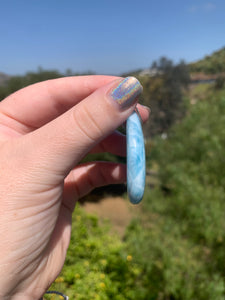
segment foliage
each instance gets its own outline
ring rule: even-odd
[[[207,98],[189,107],[189,113],[183,122],[172,129],[167,140],[158,139],[152,152],[152,156],[159,166],[159,178],[162,185],[146,193],[144,201],[144,210],[148,215],[139,219],[137,223],[130,226],[127,236],[133,256],[141,265],[145,263],[146,267],[143,279],[148,278],[145,285],[149,287],[149,299],[224,299],[225,291],[225,271],[224,267],[225,259],[225,220],[224,216],[225,206],[225,163],[224,158],[225,138],[225,90],[221,90],[217,93],[212,89]]]
[[[29,85],[46,80],[58,78],[64,76],[55,70],[46,71],[41,68],[39,68],[37,72],[28,72],[26,75],[22,76],[14,76],[10,77],[4,85],[0,86],[0,100],[2,100],[9,95],[14,92]]]
[[[188,73],[184,63],[174,66],[170,60],[162,59],[152,65],[160,71],[158,76],[140,78],[144,88],[144,96],[143,103],[151,106],[152,111],[151,122],[146,128],[146,135],[167,132],[167,139],[162,139],[159,135],[145,145],[152,148],[151,152],[147,149],[148,166],[154,166],[159,172],[157,186],[152,190],[147,189],[139,216],[129,226],[123,241],[111,232],[107,223],[99,224],[97,217],[86,215],[79,206],[74,214],[71,241],[65,265],[60,275],[50,288],[64,292],[72,299],[122,300],[126,299],[153,300],[223,300],[225,293],[225,267],[225,221],[224,217],[225,205],[225,163],[224,158],[225,138],[225,91],[223,82],[213,86],[197,86],[194,91],[195,104],[184,107],[184,99],[182,93],[188,82]],[[3,98],[16,90],[32,83],[61,76],[58,72],[52,71],[48,72],[40,69],[38,73],[29,73],[24,76],[17,76],[10,79],[7,85],[0,87],[0,97]],[[107,160],[115,160],[114,156],[103,154]],[[93,159],[103,159],[97,153]],[[188,112],[183,120],[185,107]],[[55,299],[52,295],[45,299]]]
[[[222,89],[225,85],[225,75],[221,75],[219,76],[218,76],[215,82],[215,89]]]
[[[160,191],[154,189],[153,193],[149,191],[146,195],[145,201],[150,198],[155,202],[148,205],[149,212],[147,222],[144,217],[138,219],[131,224],[127,232],[127,242],[135,262],[143,267],[140,279],[146,292],[144,299],[161,299],[165,300],[169,299],[178,300],[201,300],[208,299],[223,300],[224,284],[222,276],[217,271],[209,269],[208,263],[214,262],[210,248],[204,247],[193,241],[183,234],[181,226],[183,225],[172,218],[168,212],[168,206],[164,207],[165,199]]]
[[[85,73],[73,73],[71,69],[66,70],[66,71],[65,75],[56,70],[44,70],[40,66],[36,72],[29,72],[24,75],[18,76],[12,76],[7,79],[4,83],[0,85],[0,101],[7,97],[9,95],[16,91],[29,85],[47,80],[55,79],[58,78],[66,76],[87,75],[93,75],[94,73],[90,71],[89,71]]]
[[[109,226],[106,224],[100,226],[96,217],[84,214],[80,208],[76,208],[76,213],[73,217],[73,224],[71,241],[67,256],[66,262],[62,272],[51,287],[51,290],[57,290],[61,291],[67,295],[72,299],[84,300],[89,299],[100,299],[98,300],[111,299],[121,300],[130,299],[147,299],[139,296],[144,293],[139,277],[142,270],[140,266],[133,262],[132,257],[118,237],[109,232]],[[49,299],[46,294],[46,299]]]
[[[189,80],[189,76],[188,69],[186,65],[182,60],[178,65],[174,65],[172,61],[164,57],[163,57],[158,61],[154,62],[152,66],[156,71],[156,75],[153,77],[145,76],[139,78],[142,84],[144,89],[143,94],[143,100],[142,102],[146,105],[151,107],[152,114],[149,123],[144,127],[145,136],[147,137],[162,133],[167,132],[172,125],[183,117],[185,112],[184,100],[183,93],[183,89],[188,87]]]
[[[144,88],[142,103],[151,107],[152,112],[152,116],[149,123],[144,128],[146,138],[147,137],[168,131],[171,125],[182,118],[184,114],[185,108],[183,104],[183,100],[182,89],[187,87],[189,79],[188,69],[184,62],[174,65],[172,61],[164,57],[154,63],[154,68],[158,69],[158,75],[154,77],[150,77],[148,76],[139,78]],[[39,68],[37,72],[29,72],[23,76],[13,76],[8,79],[5,84],[0,86],[0,100],[2,100],[14,92],[29,85],[39,82],[64,76],[64,75],[55,70],[46,71],[41,68]],[[67,69],[65,76],[77,75],[84,75],[82,74],[73,74],[71,70]],[[138,77],[138,72],[131,74],[125,74],[128,75],[134,75]],[[90,71],[88,74],[93,74]]]
[[[181,300],[223,300],[225,293],[225,271],[224,267],[225,257],[225,221],[224,217],[225,205],[224,189],[225,185],[224,151],[225,143],[225,90],[216,91],[208,89],[208,98],[189,106],[189,112],[184,120],[178,125],[172,128],[167,139],[163,140],[159,137],[153,141],[152,159],[158,164],[160,184],[152,190],[147,188],[142,206],[142,213],[135,218],[127,229],[126,235],[123,241],[109,232],[107,226],[99,226],[97,218],[86,216],[79,208],[74,216],[75,221],[72,232],[72,239],[66,263],[62,273],[52,287],[67,294],[73,299],[100,299]]]
[[[214,74],[221,73],[225,72],[225,63],[224,65],[225,59],[225,47],[215,52],[211,55],[206,56],[205,58],[189,65],[190,67],[190,72],[198,73],[201,72],[209,74]]]

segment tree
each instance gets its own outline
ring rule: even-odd
[[[141,81],[143,85],[144,89],[143,98],[144,98],[143,102],[151,107],[152,113],[149,124],[145,128],[145,132],[146,136],[158,134],[168,131],[172,124],[179,120],[184,115],[183,94],[182,90],[188,87],[189,81],[190,80],[188,68],[184,61],[182,61],[176,65],[173,64],[172,60],[163,57],[153,63],[151,68],[157,69],[158,71],[154,77],[144,77]]]
[[[5,85],[0,87],[0,101],[2,100],[9,95],[18,90],[32,84],[47,80],[52,79],[58,78],[64,76],[55,70],[44,70],[40,67],[39,67],[37,72],[29,72],[27,73],[23,76],[14,76],[10,77],[10,78]]]

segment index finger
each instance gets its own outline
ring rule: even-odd
[[[100,87],[114,80],[118,79],[118,77],[113,76],[93,75],[91,76],[86,76],[68,77],[50,80],[42,82],[29,86],[18,91],[9,96],[3,101],[0,104],[0,113],[12,120],[11,126],[18,126],[23,125],[24,133],[40,127],[49,122],[65,112],[92,93]],[[20,127],[20,132],[22,131]]]

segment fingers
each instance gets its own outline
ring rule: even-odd
[[[86,76],[70,77],[51,80],[46,81],[32,85],[18,91],[10,96],[0,103],[0,111],[2,114],[0,121],[4,122],[12,129],[16,129],[23,134],[31,131],[42,126],[65,112],[100,87],[118,78],[113,76],[99,76]]]
[[[91,151],[91,153],[108,152],[115,155],[122,156],[126,156],[126,136],[121,133],[117,131],[114,132],[114,133],[107,137],[94,148]],[[150,112],[150,110],[148,107],[137,104],[137,107],[143,122],[144,123],[148,120]]]
[[[92,149],[90,153],[99,153],[108,152],[115,155],[122,156],[126,156],[126,136],[121,133],[117,131],[116,131],[107,137],[96,146]]]
[[[150,113],[151,113],[150,108],[147,107],[139,104],[137,104],[137,108],[141,116],[142,122],[144,123],[148,120]]]
[[[68,176],[65,181],[64,190],[63,204],[72,211],[73,211],[75,204],[75,200],[84,196],[94,189],[94,188],[106,185],[113,184],[124,183],[126,180],[126,166],[122,164],[113,163],[109,162],[94,162],[81,165],[72,170]]]
[[[106,85],[100,88],[67,112],[38,130],[35,131],[30,135],[23,136],[27,138],[35,151],[33,153],[40,162],[39,167],[53,171],[65,177],[69,172],[80,160],[86,154],[101,141],[113,132],[119,126],[124,122],[133,111],[135,107],[138,95],[142,92],[142,88],[139,82],[135,78],[129,77],[123,80],[117,80]]]

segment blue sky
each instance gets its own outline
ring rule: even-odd
[[[150,66],[152,62],[162,56],[166,56],[176,62],[183,58],[186,62],[195,61],[225,46],[225,0],[219,0],[172,0],[168,1],[156,0],[141,0],[135,1],[117,0],[13,0],[0,0],[0,35],[1,39],[0,48],[0,71],[9,74],[23,74],[29,71],[36,71],[39,66],[45,69],[56,69],[62,72],[69,68],[75,72],[84,72],[90,70],[102,74],[117,74],[139,68],[145,68]]]

